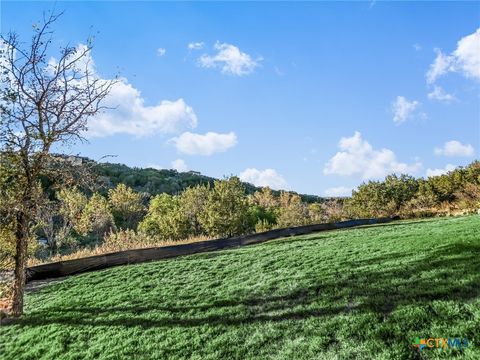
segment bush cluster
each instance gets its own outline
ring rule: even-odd
[[[265,231],[272,229],[357,218],[366,218],[399,215],[405,218],[453,214],[478,211],[480,207],[480,162],[476,161],[464,168],[458,168],[444,175],[430,177],[426,179],[403,175],[389,175],[382,181],[369,181],[360,185],[349,198],[334,198],[312,203],[303,202],[300,195],[290,192],[276,192],[267,187],[250,194],[243,183],[236,177],[216,181],[212,184],[191,186],[176,195],[162,193],[150,198],[146,194],[137,192],[124,184],[119,184],[105,194],[97,193],[87,194],[76,187],[65,187],[55,191],[53,196],[46,196],[39,209],[34,227],[38,239],[32,239],[31,256],[48,257],[108,243],[109,248],[120,249],[125,241],[130,249],[133,243],[146,244],[200,237],[227,237]],[[14,250],[13,219],[4,221],[0,225],[0,265],[4,268],[10,266]]]
[[[428,177],[427,179],[417,178],[407,175],[388,175],[384,181],[370,181],[362,184],[352,192],[351,198],[345,201],[344,211],[347,217],[351,218],[366,217],[374,217],[398,215],[405,218],[455,214],[460,213],[476,212],[480,207],[480,161],[475,161],[465,168],[460,167],[443,175]]]

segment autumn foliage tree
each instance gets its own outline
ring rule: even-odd
[[[98,241],[102,240],[104,235],[116,229],[114,218],[110,210],[107,199],[95,192],[86,205],[81,214],[78,226],[78,230],[81,235],[86,236],[91,235],[93,239]]]
[[[66,245],[71,245],[74,241],[72,233],[79,228],[82,215],[88,201],[86,195],[81,192],[76,186],[71,188],[62,188],[57,191],[54,200],[46,198],[39,204],[36,221],[46,239],[48,250],[53,254]]]
[[[87,120],[102,110],[102,101],[108,94],[115,80],[110,81],[99,78],[95,73],[90,54],[92,47],[91,41],[87,41],[86,45],[76,47],[66,46],[62,48],[52,57],[51,49],[53,33],[52,26],[60,15],[53,14],[45,17],[40,24],[34,26],[31,41],[26,45],[20,41],[18,35],[12,32],[0,37],[0,141],[2,161],[8,162],[11,170],[10,178],[4,184],[16,184],[13,188],[0,190],[14,198],[13,205],[8,210],[15,239],[13,299],[11,312],[15,317],[23,313],[23,296],[26,277],[25,272],[29,239],[32,237],[32,224],[35,220],[41,194],[39,187],[39,175],[53,171],[58,178],[63,173],[50,155],[53,146],[67,145],[82,139],[82,135],[87,128]]]
[[[279,214],[277,220],[278,227],[284,227],[304,225],[304,224],[308,223],[308,210],[306,204],[302,202],[301,197],[297,194],[286,192],[281,192],[279,199],[279,206],[280,206],[278,210]]]
[[[197,185],[197,186],[186,188],[179,196],[180,211],[185,215],[187,221],[190,234],[196,236],[201,235],[204,230],[200,222],[201,215],[205,210],[210,190],[209,186],[203,185]]]
[[[108,191],[108,201],[117,226],[122,229],[136,229],[138,224],[145,214],[146,210],[142,200],[142,195],[136,192],[132,189],[124,184],[119,184],[117,187]]]
[[[255,192],[253,195],[249,196],[250,208],[251,215],[253,216],[253,220],[255,223],[255,230],[258,232],[268,231],[269,230],[276,226],[278,213],[279,201],[277,197],[273,194],[272,190],[268,187],[264,187],[260,190]]]

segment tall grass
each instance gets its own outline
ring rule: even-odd
[[[194,236],[180,240],[161,240],[150,237],[141,233],[136,232],[132,230],[122,230],[117,232],[112,232],[106,235],[102,243],[90,248],[82,248],[67,254],[56,254],[43,259],[33,257],[29,260],[28,265],[33,266],[52,262],[75,259],[98,255],[127,250],[166,246],[192,243],[211,239],[210,237],[204,236]]]

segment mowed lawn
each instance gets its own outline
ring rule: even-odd
[[[71,277],[27,296],[26,314],[19,323],[0,326],[0,359],[378,359],[410,359],[451,358],[480,359],[480,215],[466,217],[407,221],[369,227],[320,233],[273,241],[260,245],[157,262],[118,267]],[[471,345],[465,350],[424,349],[419,354],[411,345],[415,337],[467,337]]]

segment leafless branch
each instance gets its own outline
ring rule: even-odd
[[[24,47],[16,34],[12,32],[0,37],[0,146],[1,164],[15,170],[11,178],[2,179],[1,193],[6,195],[13,205],[6,208],[11,222],[15,224],[15,280],[13,302],[14,314],[21,314],[23,305],[23,288],[25,281],[24,271],[31,223],[36,219],[42,203],[38,196],[38,180],[40,175],[52,178],[56,183],[66,185],[73,183],[89,186],[88,166],[78,166],[64,158],[50,154],[53,145],[67,145],[84,140],[84,134],[87,129],[87,121],[105,109],[102,103],[118,79],[107,80],[102,79],[96,74],[91,58],[92,43],[89,39],[85,45],[75,47],[67,46],[60,49],[57,59],[48,58],[53,36],[52,25],[63,13],[52,13],[44,17],[42,24],[34,28],[34,33],[29,45]],[[47,233],[52,224],[48,223],[46,227]],[[15,189],[13,198],[11,189]]]

